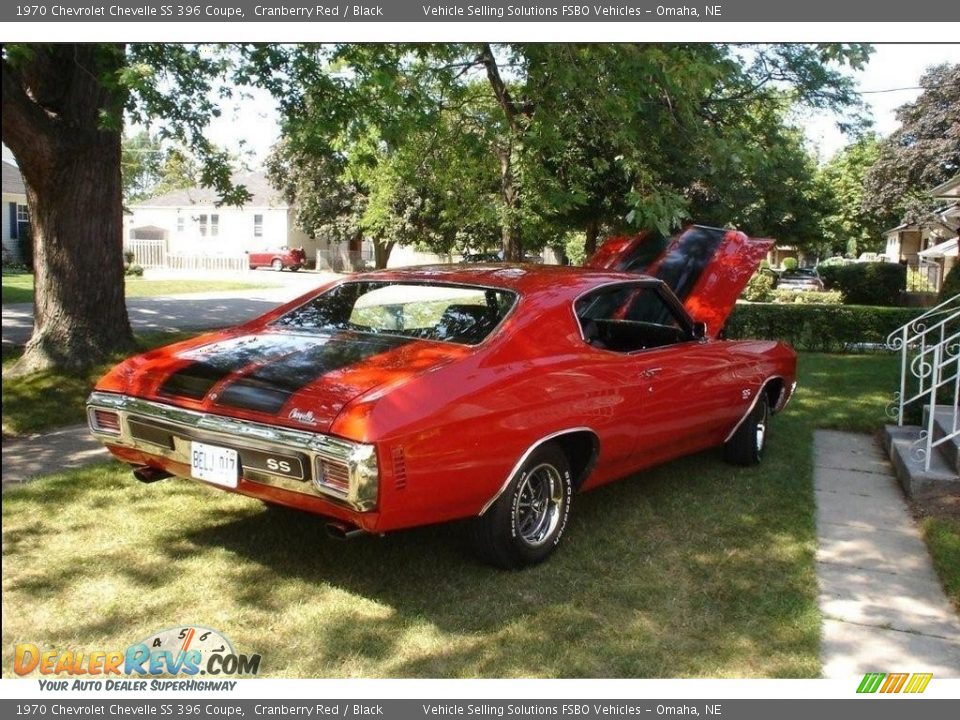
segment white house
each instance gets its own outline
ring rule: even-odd
[[[220,256],[238,258],[251,251],[274,249],[283,246],[304,248],[309,258],[316,258],[318,241],[310,238],[296,226],[294,210],[270,184],[263,173],[250,173],[234,177],[234,183],[244,185],[253,197],[241,207],[217,205],[217,192],[210,188],[191,188],[173,191],[130,205],[125,221],[126,246],[137,253],[139,263],[150,265],[159,256]]]
[[[26,193],[23,179],[17,166],[4,158],[2,162],[2,201],[3,205],[2,220],[2,236],[3,258],[19,262],[23,260],[21,249],[22,242],[30,233]]]

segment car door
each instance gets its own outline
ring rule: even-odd
[[[578,300],[576,311],[586,341],[604,356],[622,400],[621,422],[631,437],[629,445],[621,450],[625,457],[617,459],[635,468],[644,467],[722,441],[719,435],[729,424],[729,419],[736,406],[731,378],[737,371],[735,364],[717,343],[698,338],[689,318],[661,283],[650,281],[611,284]]]

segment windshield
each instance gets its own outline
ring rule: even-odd
[[[276,320],[272,325],[303,331],[327,333],[346,330],[374,334],[386,334],[471,345],[477,344],[490,335],[514,305],[517,295],[508,291],[480,287],[403,282],[363,281],[340,284]]]

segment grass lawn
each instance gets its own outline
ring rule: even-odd
[[[277,286],[270,283],[257,283],[246,281],[218,280],[152,280],[141,277],[130,276],[125,278],[126,297],[152,297],[182,294],[236,290],[258,289]],[[18,274],[3,274],[2,279],[2,304],[33,302],[33,275],[25,273]]]
[[[820,673],[811,441],[816,426],[865,431],[878,428],[897,367],[896,357],[807,355],[801,357],[801,385],[790,407],[774,420],[766,459],[758,468],[741,469],[723,464],[718,452],[701,453],[574,499],[571,522],[562,548],[546,564],[520,572],[500,572],[464,559],[456,527],[441,526],[339,543],[327,539],[316,517],[266,507],[255,501],[180,479],[141,486],[125,468],[111,463],[46,478],[3,494],[3,673],[9,676],[16,642],[32,642],[62,649],[122,648],[157,629],[188,622],[213,626],[227,635],[241,652],[263,654],[261,673],[273,677],[415,676],[424,677],[816,677]]]
[[[4,435],[16,435],[47,431],[57,427],[85,422],[85,401],[97,380],[113,365],[120,361],[125,355],[119,356],[86,371],[72,373],[48,371],[40,372],[13,379],[2,378],[2,428]],[[186,339],[196,333],[152,333],[136,337],[136,344],[141,351]],[[3,350],[3,365],[4,371],[18,359],[23,348],[4,345]]]
[[[921,519],[921,527],[936,569],[946,592],[956,608],[960,611],[960,518],[955,514],[940,513]]]

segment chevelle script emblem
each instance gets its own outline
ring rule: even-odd
[[[307,424],[312,426],[317,425],[317,422],[312,411],[305,412],[294,407],[289,413],[288,417],[303,424]]]

